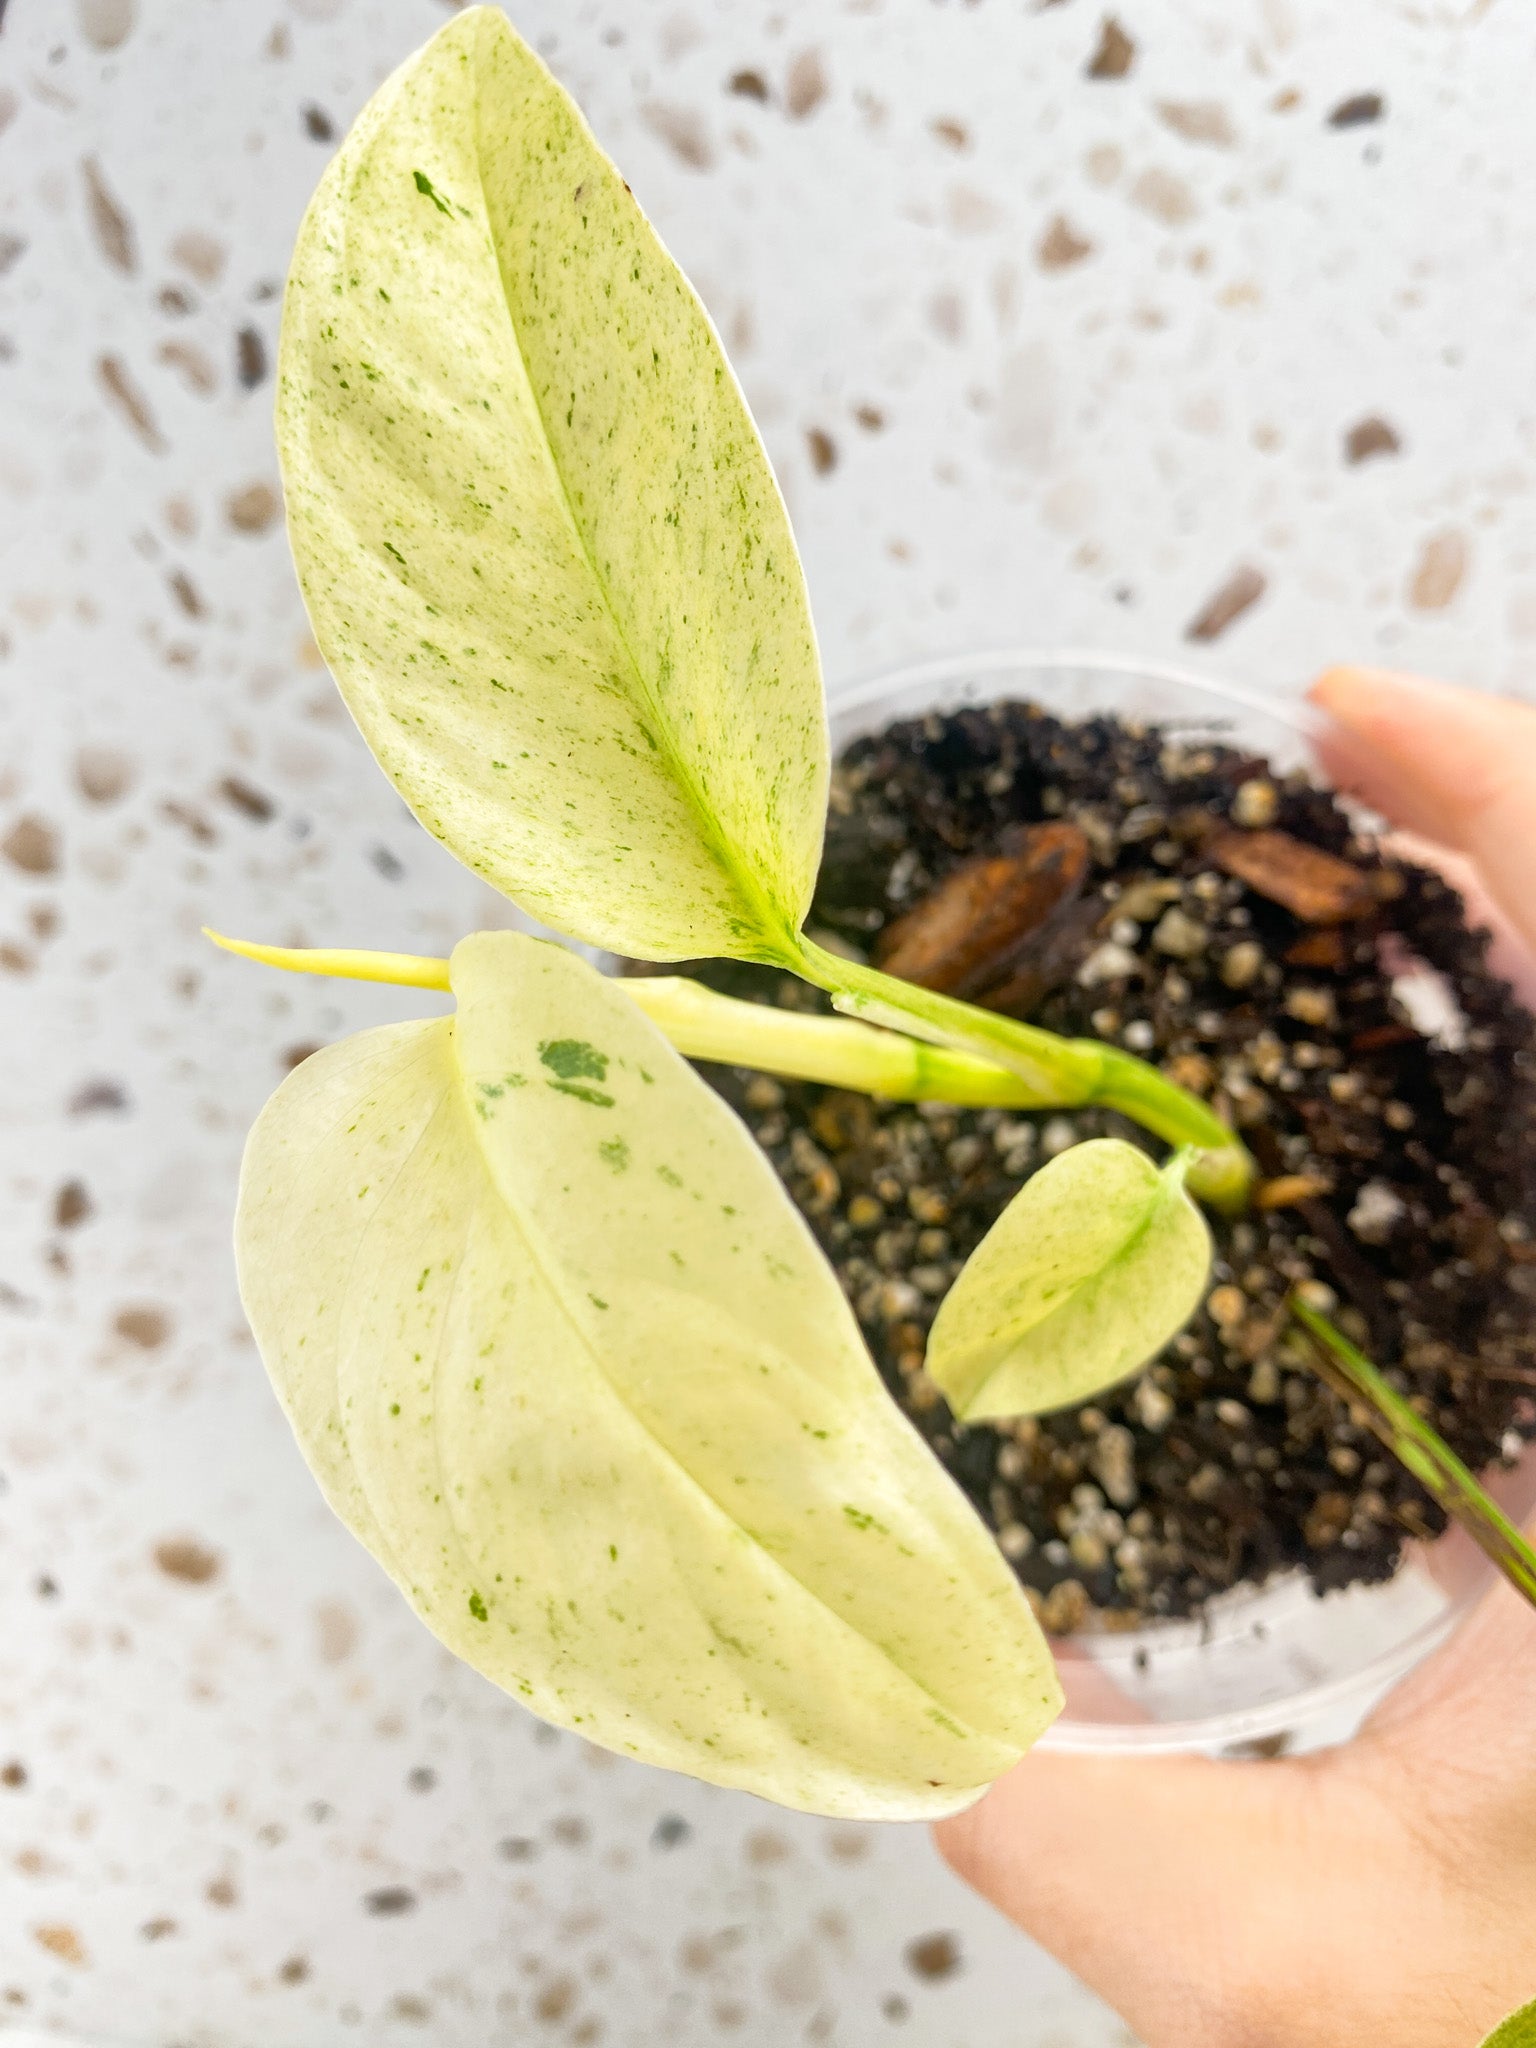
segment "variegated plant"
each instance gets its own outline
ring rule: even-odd
[[[565,93],[493,9],[461,13],[377,92],[329,169],[303,224],[285,304],[277,420],[293,547],[316,637],[373,752],[420,820],[462,860],[547,924],[593,945],[659,962],[713,954],[777,965],[821,986],[850,1018],[799,1018],[733,1003],[678,978],[616,984],[553,944],[502,934],[465,940],[448,963],[244,948],[282,964],[452,987],[455,1016],[363,1034],[304,1063],[263,1112],[247,1152],[237,1230],[241,1287],[264,1358],[326,1496],[446,1643],[541,1714],[616,1749],[821,1812],[911,1817],[961,1806],[1029,1747],[1061,1699],[1044,1641],[1013,1576],[964,1500],[889,1401],[832,1273],[753,1141],[681,1054],[736,1060],[896,1095],[1027,1105],[1105,1103],[1183,1149],[1165,1171],[1125,1144],[1083,1146],[1031,1180],[962,1276],[935,1326],[931,1367],[963,1416],[1013,1413],[1082,1398],[1153,1354],[1196,1305],[1209,1243],[1183,1183],[1240,1205],[1247,1155],[1207,1107],[1116,1047],[1059,1039],[821,951],[801,930],[817,873],[829,770],[822,687],[802,576],[784,509],[750,416],[704,311]]]

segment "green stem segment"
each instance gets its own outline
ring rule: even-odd
[[[802,938],[796,958],[786,964],[831,995],[835,1007],[846,1014],[939,1044],[960,1048],[1009,1069],[1039,1092],[1039,1099],[1061,1106],[1093,1105],[1118,1111],[1173,1145],[1192,1147],[1198,1155],[1190,1176],[1190,1188],[1211,1206],[1234,1212],[1246,1205],[1254,1164],[1237,1136],[1207,1105],[1142,1060],[1096,1040],[1070,1039],[919,987],[827,951]]]
[[[1530,1602],[1536,1606],[1536,1551],[1487,1493],[1473,1473],[1382,1374],[1326,1317],[1293,1295],[1289,1309],[1311,1339],[1320,1376],[1345,1400],[1364,1410],[1370,1427],[1438,1504],[1472,1538],[1507,1579]]]
[[[726,997],[693,980],[669,975],[626,978],[623,989],[685,1056],[740,1066],[903,1101],[933,1100],[968,1107],[1054,1107],[1060,1100],[992,1061],[856,1021],[790,1011]]]

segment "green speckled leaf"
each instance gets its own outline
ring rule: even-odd
[[[657,960],[708,954],[772,957],[789,947],[810,899],[825,812],[827,749],[819,669],[802,576],[784,508],[745,403],[703,309],[569,99],[495,9],[462,12],[378,90],[325,175],[299,235],[284,311],[277,416],[291,539],[316,637],[371,748],[421,821],[469,865],[546,922],[593,942]]]
[[[616,1750],[824,1813],[908,1818],[955,1810],[1019,1757],[1059,1709],[1059,1692],[1042,1636],[992,1539],[885,1393],[833,1273],[746,1130],[621,991],[564,950],[508,933],[464,940],[451,961],[456,1017],[370,1032],[314,1056],[285,1081],[254,1129],[244,1167],[237,1236],[242,1293],[265,1361],[326,1496],[445,1643],[540,1714]]]
[[[1505,2020],[1483,2044],[1483,2048],[1536,2048],[1536,2001],[1532,2001]]]
[[[926,1366],[960,1417],[975,1420],[1043,1412],[1088,1399],[1141,1366],[1175,1335],[1198,1305],[1209,1269],[1210,1239],[1203,1217],[1183,1189],[1189,1154],[1176,1154],[1161,1171],[1144,1153],[1119,1140],[1083,1142],[1060,1155],[1028,1180],[977,1248],[943,1303],[931,1331]]]

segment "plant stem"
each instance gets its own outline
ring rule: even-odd
[[[905,1101],[934,1100],[966,1107],[1045,1108],[1063,1106],[1060,1094],[1037,1092],[1025,1079],[992,1061],[850,1020],[788,1011],[727,997],[683,976],[626,977],[618,985],[687,1057],[737,1065]],[[444,959],[353,949],[282,948],[228,938],[205,928],[206,936],[223,949],[285,971],[450,991],[450,963]]]
[[[625,978],[621,987],[679,1050],[691,1058],[742,1066],[903,1101],[933,1100],[968,1107],[1045,1108],[1059,1106],[1060,1097],[1041,1094],[1024,1079],[991,1061],[856,1021],[790,1011],[726,997],[689,978],[665,976]]]
[[[794,970],[829,993],[839,1011],[940,1044],[960,1048],[1011,1069],[1047,1099],[1063,1106],[1094,1105],[1119,1111],[1171,1144],[1192,1146],[1199,1155],[1190,1176],[1191,1189],[1212,1206],[1234,1212],[1246,1205],[1254,1164],[1234,1132],[1204,1103],[1142,1060],[1096,1040],[1070,1039],[919,987],[827,951],[802,938]]]
[[[1377,1368],[1325,1316],[1292,1295],[1288,1307],[1312,1341],[1320,1376],[1343,1398],[1364,1411],[1370,1427],[1448,1515],[1461,1526],[1517,1590],[1536,1606],[1536,1551],[1486,1492],[1477,1478]]]
[[[897,980],[804,942],[803,954],[782,963],[832,995],[835,1006],[859,1021],[808,1016],[724,997],[683,977],[634,977],[623,982],[626,992],[686,1055],[857,1089],[899,1100],[939,1100],[964,1106],[1069,1107],[1091,1104],[1120,1111],[1172,1145],[1193,1147],[1196,1155],[1189,1177],[1190,1190],[1213,1207],[1234,1212],[1245,1206],[1253,1169],[1247,1151],[1207,1106],[1139,1059],[1093,1040],[1070,1040]],[[226,950],[291,971],[449,990],[448,961],[358,950],[278,948],[225,938],[209,930],[207,936]]]

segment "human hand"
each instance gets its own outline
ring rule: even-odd
[[[1416,677],[1342,666],[1324,672],[1308,695],[1330,722],[1317,752],[1336,787],[1360,797],[1397,826],[1393,842],[1411,857],[1440,868],[1465,896],[1472,921],[1485,923],[1495,935],[1491,964],[1517,987],[1528,1002],[1536,1001],[1536,708],[1457,689]]]
[[[1031,1755],[980,1802],[935,1830],[940,1849],[957,1872],[1112,2003],[1150,2048],[1469,2048],[1536,1989],[1536,1615],[1501,1581],[1450,1643],[1397,1689],[1349,1744],[1301,1758],[1246,1763]],[[1497,925],[1497,966],[1536,992],[1536,710],[1415,679],[1344,667],[1324,673],[1310,695],[1333,723],[1320,751],[1332,778],[1431,846],[1454,880],[1481,883],[1473,914]]]

